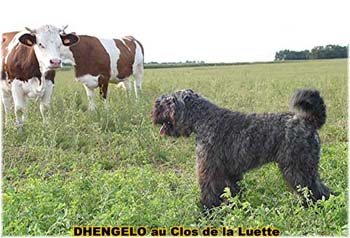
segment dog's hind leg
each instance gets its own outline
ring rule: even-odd
[[[330,189],[325,186],[322,182],[319,175],[318,170],[318,160],[309,159],[311,155],[304,155],[305,156],[300,155],[297,157],[286,159],[279,163],[280,168],[283,174],[285,179],[290,186],[296,191],[300,194],[302,194],[302,191],[296,189],[299,185],[301,188],[306,187],[312,192],[310,199],[314,201],[320,200],[323,198],[328,199],[331,193]]]
[[[319,174],[317,172],[316,178],[315,178],[311,187],[312,188],[310,188],[314,195],[316,201],[317,200],[321,200],[323,196],[326,200],[327,200],[331,194],[336,195],[325,185],[324,185],[320,178]]]
[[[241,190],[240,186],[238,182],[242,180],[243,178],[243,176],[241,175],[233,175],[231,176],[226,178],[225,183],[226,187],[229,187],[230,189],[231,195],[232,197],[238,194]]]

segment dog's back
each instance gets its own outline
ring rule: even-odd
[[[326,107],[323,100],[318,91],[314,90],[304,89],[295,91],[290,104],[293,112],[277,113],[261,113],[263,114],[234,112],[224,109],[220,109],[217,117],[219,122],[215,131],[214,141],[219,141],[224,139],[225,143],[216,145],[224,151],[228,161],[235,164],[235,160],[244,160],[244,164],[240,165],[241,169],[246,170],[260,166],[269,161],[280,161],[288,152],[289,148],[293,148],[294,153],[298,153],[302,154],[302,151],[308,151],[315,154],[314,158],[318,161],[318,155],[320,147],[320,139],[317,131],[325,123],[326,117]]]

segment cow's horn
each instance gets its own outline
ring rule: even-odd
[[[61,32],[65,33],[66,28],[67,30],[68,25],[63,26],[60,30]]]
[[[36,32],[36,30],[33,30],[27,27],[25,27],[26,30],[33,34],[37,33]]]

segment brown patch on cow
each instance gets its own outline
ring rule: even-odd
[[[2,38],[2,62],[3,70],[1,74],[1,79],[4,80],[6,79],[6,74],[10,81],[17,79],[24,81],[26,81],[34,77],[41,79],[41,73],[39,68],[39,64],[35,55],[34,49],[32,47],[28,47],[19,43],[19,45],[15,46],[11,52],[9,53],[7,48],[9,44],[18,32],[18,31],[13,32],[3,33]],[[54,82],[55,73],[54,71],[50,71],[46,74],[45,78]],[[8,54],[7,63],[5,65],[5,59]]]
[[[39,68],[39,64],[35,55],[34,48],[19,44],[9,53],[7,62],[6,67],[7,74],[10,80],[17,79],[24,81],[26,81],[31,78],[36,77],[41,78],[41,73]]]
[[[69,47],[73,54],[76,66],[75,67],[75,74],[76,78],[89,74],[90,75],[96,76],[100,75],[98,79],[98,85],[100,89],[100,93],[103,98],[106,98],[107,96],[108,85],[111,74],[110,63],[110,59],[109,55],[101,43],[96,37],[81,35],[80,40],[77,44]]]
[[[81,35],[80,40],[77,44],[70,47],[71,52],[72,51],[76,65],[75,69],[76,77],[80,77],[84,75],[89,74],[94,76],[101,75],[109,80],[110,76],[110,59],[108,54],[105,49],[97,38],[89,36]]]
[[[39,64],[35,55],[34,49],[31,47],[27,47],[19,43],[13,48],[11,52],[6,52],[8,53],[7,60],[7,64],[4,63],[6,71],[8,77],[11,81],[15,78],[21,80],[26,81],[31,78],[36,77],[41,78],[41,73],[39,69]]]
[[[135,51],[136,47],[135,40],[133,37],[129,36],[123,38],[124,44],[121,40],[117,39],[114,40],[118,49],[120,50],[120,54],[119,59],[117,62],[117,67],[118,73],[117,77],[120,79],[123,79],[132,75],[133,71],[132,67],[135,59]]]
[[[54,84],[54,80],[56,72],[55,70],[51,70],[47,72],[46,71],[45,79],[52,81]]]
[[[19,31],[13,31],[15,32],[11,32],[3,33],[2,36],[2,47],[7,47],[8,45],[14,37]]]
[[[8,49],[7,48],[9,44],[14,37],[18,32],[19,31],[14,31],[16,32],[11,32],[3,33],[2,36],[2,44],[1,48],[2,62],[2,69],[3,69],[1,73],[1,79],[6,79],[6,70],[5,59],[8,53]]]

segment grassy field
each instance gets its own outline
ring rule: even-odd
[[[72,72],[58,72],[48,125],[43,125],[37,104],[31,101],[29,115],[23,134],[19,134],[13,124],[3,130],[3,140],[2,217],[4,235],[69,235],[73,225],[96,225],[107,226],[126,225],[154,227],[169,227],[173,226],[200,227],[211,226],[252,227],[273,226],[281,229],[283,235],[348,235],[347,212],[347,60],[325,60],[321,61],[306,61],[278,64],[266,64],[170,69],[146,69],[143,84],[143,99],[139,104],[127,99],[123,91],[111,84],[108,101],[109,109],[105,110],[102,102],[96,94],[97,110],[91,113],[87,111],[87,99],[82,85],[74,81]],[[204,216],[199,205],[200,193],[195,172],[195,137],[175,139],[158,135],[159,128],[150,123],[150,112],[155,98],[164,93],[187,87],[199,92],[220,106],[246,112],[286,111],[294,88],[310,87],[319,89],[327,105],[327,123],[320,131],[322,146],[320,169],[321,176],[326,185],[340,194],[307,209],[303,208],[297,196],[288,190],[276,165],[270,164],[246,174],[242,182],[245,192],[239,197],[229,198],[230,203],[215,210],[209,218]]]

